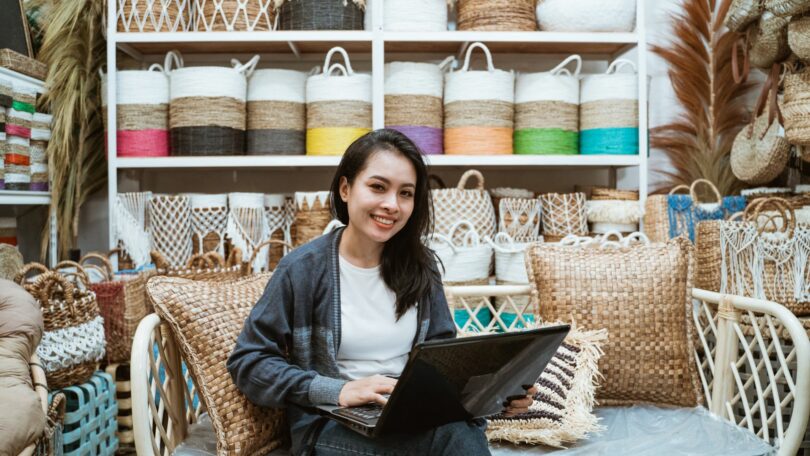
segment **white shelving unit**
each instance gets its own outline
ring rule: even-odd
[[[486,32],[454,31],[424,33],[386,32],[382,30],[382,8],[372,8],[372,31],[280,31],[258,32],[146,32],[117,32],[115,19],[107,20],[107,68],[117,69],[116,51],[121,51],[141,62],[159,61],[168,50],[177,49],[185,55],[210,55],[225,54],[232,56],[259,54],[263,56],[283,54],[300,59],[312,54],[321,58],[332,46],[341,45],[350,53],[370,56],[372,80],[373,128],[384,128],[384,63],[392,56],[399,60],[420,60],[400,56],[426,54],[462,54],[469,44],[476,41],[484,42],[495,55],[502,54],[546,55],[579,53],[586,59],[610,61],[632,49],[636,48],[639,85],[639,155],[511,156],[432,156],[427,158],[431,167],[468,167],[529,170],[564,168],[569,169],[608,169],[614,182],[616,169],[632,167],[638,169],[638,186],[642,205],[647,196],[648,174],[647,62],[644,0],[636,0],[636,31],[631,33]],[[313,169],[335,167],[340,157],[271,156],[164,157],[160,158],[117,158],[114,153],[117,149],[115,134],[108,136],[108,194],[110,221],[109,232],[109,248],[115,247],[113,209],[118,189],[118,173],[131,170],[212,169]],[[108,131],[116,132],[116,78],[110,77],[107,84],[108,114]],[[117,18],[117,2],[108,2],[108,18]]]
[[[11,215],[16,217],[36,206],[51,206],[51,192],[35,191],[0,190],[0,207],[11,209]],[[0,79],[12,81],[16,85],[21,85],[35,90],[40,94],[45,93],[45,86],[43,81],[31,77],[6,68],[0,67]],[[57,227],[55,215],[48,207],[49,214],[48,221],[50,228],[48,255],[50,266],[55,266],[57,258]],[[29,234],[38,236],[39,232]]]

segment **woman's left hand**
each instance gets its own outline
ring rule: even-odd
[[[536,387],[533,385],[527,389],[527,396],[514,396],[509,398],[509,401],[503,413],[508,417],[510,417],[528,412],[533,402],[533,398],[537,391]]]

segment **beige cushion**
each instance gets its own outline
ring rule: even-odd
[[[540,315],[544,321],[572,320],[585,329],[608,329],[608,340],[598,367],[605,379],[596,394],[601,405],[626,405],[640,403],[681,406],[694,406],[701,402],[702,394],[690,343],[695,333],[691,312],[692,264],[692,247],[688,240],[677,238],[668,242],[628,247],[572,246],[536,244],[528,249],[526,261],[534,296],[538,299]]]
[[[210,282],[164,277],[150,279],[147,288],[158,315],[168,323],[191,372],[210,417],[217,437],[217,454],[264,455],[283,444],[287,432],[287,427],[282,410],[262,408],[253,404],[238,390],[226,368],[226,362],[235,345],[238,336],[251,309],[261,296],[270,275],[266,273],[231,282]]]

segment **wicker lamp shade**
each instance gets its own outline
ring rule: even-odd
[[[295,204],[295,228],[294,247],[298,247],[315,238],[321,236],[331,219],[331,194],[327,191],[321,191],[319,192],[297,192],[294,194]]]
[[[261,69],[254,72],[248,81],[247,102],[247,155],[300,155],[305,153],[306,106],[305,102],[307,73],[282,69]]]
[[[192,0],[119,0],[117,11],[117,31],[122,32],[179,32],[192,30]]]
[[[609,154],[634,155],[639,153],[638,106],[638,81],[635,64],[628,60],[616,59],[608,68],[604,74],[587,75],[581,80],[580,103],[580,154]],[[618,73],[622,67],[630,67],[633,73]]]
[[[536,31],[535,0],[457,0],[457,30],[494,31]]]
[[[364,30],[364,14],[365,0],[274,0],[278,16],[278,30]]]
[[[194,31],[268,31],[273,29],[274,19],[272,5],[272,0],[194,0],[195,10]]]

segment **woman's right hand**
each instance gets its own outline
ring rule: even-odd
[[[359,406],[374,402],[384,406],[387,400],[382,394],[391,394],[398,380],[392,378],[380,375],[373,376],[347,382],[341,390],[339,397],[339,405],[343,407]]]

